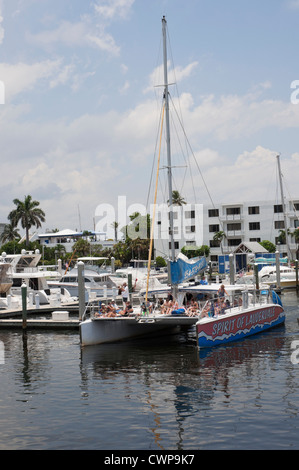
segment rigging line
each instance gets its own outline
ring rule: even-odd
[[[181,192],[182,192],[186,175],[187,170],[188,166],[187,164],[187,160],[185,156],[184,151],[182,147],[180,137],[179,139],[179,134],[177,130],[177,127],[174,120],[172,114],[171,117],[173,128],[177,137],[177,140],[183,156],[185,163],[185,171],[181,186],[180,191]],[[173,104],[173,102],[170,94],[171,101]],[[178,185],[175,186],[178,187]]]
[[[155,146],[154,155],[151,172],[150,180],[148,190],[148,192],[146,204],[147,211],[148,211],[149,205],[149,200],[151,191],[153,175],[154,171],[155,161],[158,144],[159,138],[159,133],[157,133],[156,142]],[[160,113],[159,124],[159,128],[160,126],[162,116],[163,112],[164,114],[163,105]]]
[[[187,168],[185,173],[184,180],[185,180],[186,175],[188,167],[189,169],[192,185],[193,193],[195,204],[196,202],[196,195],[195,188],[192,171],[191,170],[190,163],[188,166],[188,162],[190,158],[190,157],[185,156],[185,154],[181,145],[180,145],[182,152],[186,165]],[[178,117],[178,113],[175,106],[172,98],[170,94],[171,101],[173,108],[176,112],[176,113]],[[184,130],[184,127],[182,122],[179,117],[178,119],[182,129]],[[187,142],[186,145],[186,153],[188,154]],[[186,136],[185,132],[184,132],[185,138],[185,143],[186,141]],[[178,138],[179,142],[180,144],[180,140]],[[176,127],[174,123],[175,129]],[[178,131],[177,134],[178,136]],[[182,185],[183,187],[183,182]]]
[[[177,84],[175,69],[173,56],[172,51],[170,38],[168,28],[167,26],[167,32],[169,48],[171,59],[172,64],[173,68],[174,79],[174,83],[177,94],[179,106],[180,113],[181,119],[182,124],[183,122],[183,115],[180,104],[179,96],[179,92]],[[187,150],[187,146],[186,144],[186,148]]]
[[[162,112],[160,137],[159,150],[157,169],[156,179],[155,190],[154,203],[153,210],[153,214],[151,226],[150,245],[149,249],[148,262],[147,282],[146,289],[146,302],[148,299],[148,293],[149,281],[150,269],[152,253],[153,239],[154,228],[155,220],[156,204],[157,200],[157,196],[158,180],[160,163],[162,135],[163,127],[164,116],[165,104],[164,104]]]
[[[180,122],[182,128],[184,128],[183,121],[183,115],[180,102],[179,96],[179,92],[177,84],[176,74],[175,70],[174,61],[171,45],[170,37],[169,32],[167,26],[167,33],[169,48],[171,59],[173,69],[174,79],[174,83],[178,99],[179,113],[176,111],[177,114],[181,113],[180,114],[179,122]],[[194,200],[196,204],[196,194],[195,189],[192,172],[189,164],[189,169],[192,185]],[[187,156],[188,154],[188,148],[186,140],[185,141],[186,151],[184,152],[182,148],[182,153],[185,158],[185,152]],[[186,171],[182,182],[182,186],[181,191],[182,192],[183,187],[187,172],[187,169]],[[171,95],[169,94],[172,104],[175,110],[175,108],[174,103]],[[186,163],[187,167],[188,165],[188,159],[185,159]],[[182,147],[180,143],[181,149]]]
[[[180,122],[180,118],[177,114],[178,119],[181,125],[186,141],[187,142],[191,152],[191,154],[193,157],[196,165],[201,177],[205,188],[207,192],[209,198],[214,209],[216,208],[213,200],[209,190],[205,181],[202,173],[198,163],[195,156],[189,140],[187,136],[184,128],[181,121]],[[225,233],[226,234],[223,223],[219,217],[219,224],[221,225],[222,229]],[[177,108],[174,108],[176,112],[177,113],[176,109]]]

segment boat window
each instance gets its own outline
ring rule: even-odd
[[[78,280],[74,277],[63,277],[62,282],[70,283],[71,282],[75,282]]]

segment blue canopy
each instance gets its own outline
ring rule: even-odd
[[[205,257],[188,260],[186,257],[180,257],[175,261],[170,263],[171,283],[175,285],[183,282],[194,277],[199,273],[203,271],[207,268],[207,262]]]

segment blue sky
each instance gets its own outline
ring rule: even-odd
[[[146,0],[0,0],[0,81],[5,85],[5,101],[0,107],[1,176],[0,222],[6,222],[8,213],[13,209],[12,200],[30,194],[39,201],[46,214],[46,221],[41,231],[55,228],[92,229],[96,207],[100,204],[117,205],[118,196],[126,196],[128,205],[135,203],[145,204],[157,135],[161,89],[154,86],[161,84],[161,17],[166,16],[170,41],[170,70],[174,69],[180,105],[186,132],[214,202],[237,202],[260,199],[275,199],[277,195],[275,174],[276,154],[280,153],[287,195],[299,199],[297,179],[299,172],[299,105],[291,102],[291,83],[299,78],[297,51],[299,42],[299,1],[289,0]],[[195,167],[193,173],[197,202],[206,202],[208,197]],[[192,181],[185,177],[186,188],[177,187],[190,202]],[[176,93],[176,87],[171,87],[171,93]]]

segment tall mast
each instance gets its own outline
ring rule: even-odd
[[[162,21],[163,45],[164,71],[164,89],[165,111],[166,132],[167,154],[167,168],[168,180],[169,202],[169,212],[170,234],[170,257],[171,261],[175,261],[175,252],[173,222],[173,210],[172,187],[172,176],[171,155],[170,136],[169,113],[169,105],[168,82],[167,57],[166,20],[164,15]]]
[[[288,259],[289,264],[291,260],[291,253],[289,245],[287,219],[285,203],[283,188],[282,177],[280,163],[280,157],[281,156],[277,155],[277,160],[279,177],[280,187],[281,197],[282,209],[283,207],[284,220],[285,234],[287,249]]]

